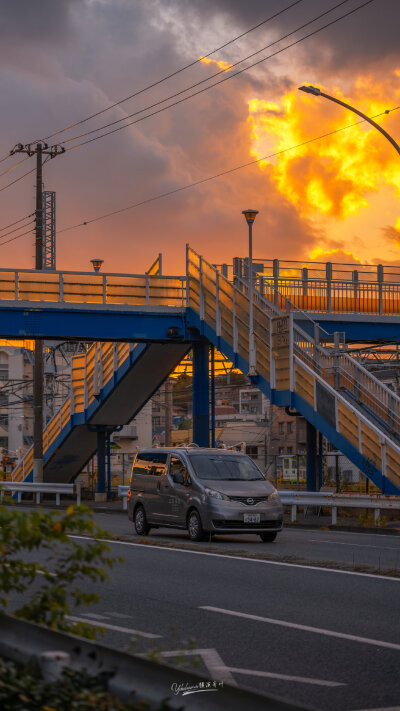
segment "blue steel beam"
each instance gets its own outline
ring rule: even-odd
[[[136,310],[129,307],[100,307],[96,304],[83,306],[38,304],[34,307],[21,302],[0,303],[0,337],[12,338],[73,339],[86,340],[102,340],[148,342],[171,342],[182,340],[188,341],[194,338],[187,330],[185,309],[180,307],[158,308],[150,307]]]
[[[337,332],[345,332],[345,337],[347,342],[356,341],[364,343],[371,341],[373,342],[382,340],[396,342],[400,342],[400,318],[398,315],[394,316],[380,316],[371,314],[359,315],[353,315],[313,313],[309,315],[319,326],[330,334]],[[308,335],[314,336],[314,325],[312,321],[302,316],[298,316],[294,312],[294,319]]]

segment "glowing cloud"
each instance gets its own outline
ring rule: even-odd
[[[341,130],[358,119],[354,115],[324,99],[299,93],[297,89],[288,92],[276,103],[253,97],[248,103],[252,140],[251,155],[258,158],[306,141],[315,136],[333,131],[340,131],[331,136],[299,147],[281,155],[277,159],[261,161],[260,168],[269,172],[282,195],[295,205],[299,213],[304,216],[326,215],[344,220],[369,205],[369,197],[384,186],[390,186],[400,197],[400,164],[393,148],[374,128],[364,123],[345,130]],[[349,90],[346,97],[337,89],[333,88],[327,92],[357,107],[370,117],[400,104],[399,69],[379,85],[372,77],[360,77]],[[388,131],[392,132],[399,119],[394,112]],[[396,229],[400,229],[400,217],[396,224]]]
[[[206,57],[200,57],[200,62],[204,64],[215,64],[219,69],[228,71],[232,68],[232,64],[229,63],[221,60],[217,60]]]

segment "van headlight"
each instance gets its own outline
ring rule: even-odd
[[[205,488],[204,492],[205,496],[216,499],[220,500],[229,501],[229,497],[228,497],[220,492],[217,491],[209,488]]]
[[[268,496],[268,501],[272,502],[276,502],[280,500],[279,494],[277,490],[277,489],[274,488],[273,492]]]

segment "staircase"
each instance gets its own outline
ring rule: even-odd
[[[292,311],[284,311],[268,300],[260,293],[253,293],[255,367],[257,374],[253,381],[275,405],[295,408],[386,494],[400,494],[400,398],[347,354],[344,345],[337,341],[333,349],[324,347],[320,344],[328,335],[313,322],[314,337],[309,336],[294,320]],[[187,261],[189,321],[237,366],[246,374],[249,369],[249,310],[248,283],[238,278],[232,283],[188,246]],[[288,309],[295,308],[285,299],[281,299]]]

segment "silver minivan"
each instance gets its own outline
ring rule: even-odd
[[[138,535],[147,535],[151,528],[168,527],[187,529],[190,539],[196,542],[215,534],[257,533],[264,542],[273,542],[282,527],[282,505],[277,491],[261,472],[251,458],[243,453],[219,449],[196,448],[160,448],[143,450],[137,453],[132,469],[128,502],[128,518],[133,521]]]

